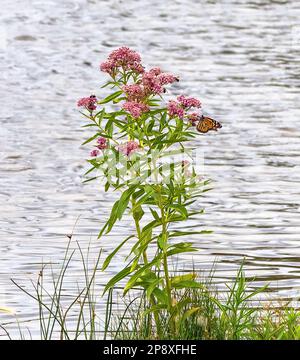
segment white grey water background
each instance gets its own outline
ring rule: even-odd
[[[74,232],[76,238],[85,248],[91,238],[95,254],[101,246],[106,253],[132,230],[132,223],[125,219],[110,236],[97,243],[95,235],[109,214],[113,198],[111,194],[105,194],[97,183],[82,186],[82,176],[87,166],[85,162],[90,147],[79,147],[89,133],[79,128],[83,121],[76,108],[76,99],[95,93],[101,96],[100,85],[106,78],[98,69],[99,64],[112,49],[125,44],[139,51],[148,66],[160,66],[165,70],[180,75],[181,81],[170,93],[184,93],[201,98],[205,112],[223,123],[222,131],[199,137],[199,149],[205,152],[205,172],[214,182],[214,190],[208,193],[200,204],[207,210],[198,223],[186,223],[186,229],[201,227],[213,230],[213,234],[192,238],[202,250],[192,256],[197,268],[205,273],[217,257],[216,279],[221,283],[232,278],[244,256],[247,277],[256,276],[254,287],[270,282],[270,288],[278,298],[294,298],[300,291],[299,207],[300,197],[300,119],[299,96],[300,74],[300,1],[263,0],[179,1],[116,1],[0,0],[1,131],[0,154],[0,304],[15,308],[22,326],[28,326],[34,337],[38,336],[37,322],[24,322],[36,316],[35,304],[10,283],[11,276],[23,285],[31,278],[35,279],[43,261],[57,262],[62,258],[67,241],[66,234],[71,232],[76,220],[81,217]],[[117,262],[98,278],[100,286],[123,265],[125,252],[120,252]],[[81,272],[75,262],[67,287],[72,295]],[[182,257],[179,263],[184,270],[191,268],[191,257]],[[0,323],[14,322],[12,317],[0,314]],[[16,331],[15,324],[9,328]]]

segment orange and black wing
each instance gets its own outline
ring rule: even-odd
[[[211,118],[203,116],[200,120],[197,125],[197,130],[202,133],[207,133],[208,131],[213,130],[217,131],[217,129],[222,128],[222,125],[218,122]]]

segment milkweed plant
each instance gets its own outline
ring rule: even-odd
[[[102,266],[103,271],[113,262],[116,254],[128,241],[129,247],[124,268],[109,280],[105,286],[104,293],[116,286],[122,286],[124,295],[134,288],[142,289],[150,304],[148,315],[153,314],[153,323],[158,333],[161,326],[159,313],[167,314],[172,332],[176,332],[176,317],[187,305],[188,299],[176,300],[172,294],[176,291],[183,291],[201,287],[194,272],[178,276],[170,269],[173,257],[179,254],[198,251],[191,241],[180,240],[208,231],[183,231],[186,220],[195,218],[204,211],[193,205],[208,188],[209,181],[203,178],[203,168],[200,174],[196,164],[204,162],[196,155],[200,153],[192,145],[192,140],[201,135],[196,129],[202,118],[201,104],[198,99],[181,95],[166,101],[167,92],[166,87],[179,81],[177,76],[164,72],[157,67],[146,70],[142,64],[140,55],[130,48],[122,47],[110,53],[107,60],[100,65],[100,70],[108,75],[109,79],[101,88],[110,88],[111,92],[106,98],[100,98],[94,95],[80,99],[78,103],[87,122],[84,126],[94,130],[93,135],[82,144],[93,144],[88,162],[91,166],[85,175],[85,182],[100,179],[105,191],[112,191],[118,194],[118,198],[112,207],[110,215],[99,234],[99,238],[111,232],[116,222],[121,220],[125,212],[132,217],[135,228],[133,232],[116,244],[113,250],[106,258]],[[198,309],[189,308],[190,314]]]

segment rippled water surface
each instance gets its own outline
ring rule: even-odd
[[[181,83],[171,91],[175,94],[182,92],[197,96],[202,100],[206,112],[222,122],[222,131],[201,137],[198,147],[205,150],[205,173],[214,180],[214,190],[206,194],[201,205],[207,210],[198,223],[187,223],[187,229],[200,225],[213,230],[213,234],[194,239],[202,250],[192,258],[200,270],[207,271],[215,259],[219,260],[216,275],[220,282],[233,276],[242,258],[246,257],[247,276],[256,276],[255,286],[267,281],[280,297],[293,297],[300,292],[299,206],[300,198],[300,119],[299,96],[300,74],[300,2],[275,0],[169,1],[95,1],[73,0],[15,1],[1,0],[0,44],[1,87],[0,198],[1,203],[0,234],[0,302],[17,310],[20,320],[27,320],[36,314],[32,303],[10,283],[10,277],[26,284],[28,278],[35,279],[43,261],[56,261],[62,257],[67,239],[65,235],[71,232],[76,220],[80,217],[74,233],[84,248],[92,238],[95,252],[101,246],[107,251],[127,234],[132,225],[128,219],[118,224],[115,232],[99,244],[95,239],[97,231],[109,213],[113,198],[111,194],[104,194],[96,183],[82,186],[82,175],[87,167],[84,161],[89,149],[79,145],[89,135],[79,127],[83,122],[75,107],[76,99],[94,92],[99,95],[99,86],[105,76],[98,71],[98,65],[113,48],[123,45],[134,47],[143,55],[144,62],[150,66],[156,65],[181,76]],[[103,282],[120,267],[125,253],[119,253],[119,263],[112,266],[107,274],[99,277]],[[74,264],[72,271],[75,281],[80,269]],[[183,258],[180,262],[185,269],[189,269],[189,261]],[[10,319],[0,314],[0,323]],[[28,325],[34,334],[37,325]],[[71,279],[68,287],[74,287]]]

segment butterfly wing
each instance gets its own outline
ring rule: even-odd
[[[206,133],[208,132],[210,127],[209,128],[210,123],[207,119],[203,118],[198,122],[197,126],[197,130],[202,133]]]
[[[197,126],[197,130],[202,133],[206,133],[211,130],[213,130],[217,131],[217,129],[222,128],[222,125],[218,122],[211,118],[207,117],[202,117],[200,121],[198,122]]]

